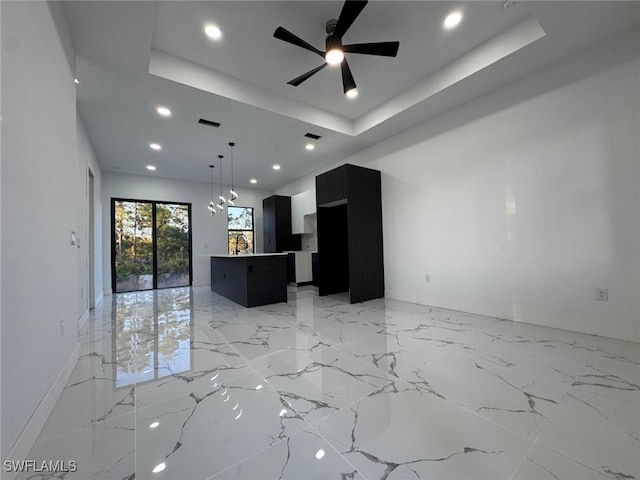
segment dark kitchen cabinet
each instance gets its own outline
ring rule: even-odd
[[[292,235],[291,212],[291,198],[287,196],[274,195],[263,200],[263,231],[264,253],[278,253],[286,251],[300,250],[301,237],[298,235]]]
[[[312,255],[312,285],[315,286],[319,286],[319,257],[317,252],[313,252]]]
[[[380,171],[346,164],[316,177],[317,224],[318,248],[318,277],[319,296],[343,292],[349,292],[351,304],[384,296],[384,273],[381,186]]]

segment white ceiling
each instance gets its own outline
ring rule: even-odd
[[[77,56],[78,108],[103,170],[209,182],[209,164],[220,154],[230,157],[227,142],[234,141],[235,184],[250,188],[249,178],[258,178],[257,188],[272,190],[307,173],[334,162],[470,100],[497,89],[576,52],[640,25],[640,2],[520,2],[505,9],[502,2],[371,1],[344,36],[344,43],[400,41],[397,58],[346,54],[360,93],[353,101],[343,95],[340,71],[329,66],[296,88],[285,83],[322,63],[318,55],[273,38],[273,31],[280,25],[323,51],[325,21],[338,16],[343,2],[325,1],[163,1],[159,2],[77,1],[63,2]],[[456,8],[465,14],[459,27],[449,32],[442,28],[443,17]],[[215,23],[224,31],[222,40],[214,43],[202,33],[206,23]],[[322,135],[313,152],[304,150],[306,132]],[[161,118],[154,109],[161,104],[173,111],[171,118]],[[218,129],[197,124],[199,117],[222,123]],[[164,147],[159,153],[151,150],[148,144],[155,141]],[[147,163],[158,166],[153,174],[145,169]],[[283,166],[279,173],[272,170],[274,162]]]

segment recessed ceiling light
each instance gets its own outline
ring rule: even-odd
[[[146,169],[150,171],[154,171],[156,170],[156,166],[152,165],[148,165],[147,164]]]
[[[75,77],[74,82],[75,84],[79,84],[80,83],[78,79],[76,78]]]
[[[305,149],[309,151],[310,151],[314,150],[315,146],[314,144],[310,143],[309,143],[305,145]]]
[[[222,32],[218,26],[214,25],[207,25],[204,30],[207,36],[212,39],[215,40],[220,40],[222,36]]]
[[[252,178],[251,180],[250,178],[250,183],[255,184],[257,183],[257,179]]]
[[[154,429],[156,428],[161,424],[157,421],[152,422],[149,426],[149,428]]]
[[[163,462],[153,468],[152,473],[157,473],[161,472],[166,469],[166,464]]]
[[[352,88],[346,92],[346,96],[349,98],[353,98],[357,97],[358,93],[358,91],[356,88]]]
[[[162,149],[161,145],[160,145],[156,143],[150,143],[149,145],[151,149],[158,151]]]
[[[157,112],[162,116],[168,117],[172,114],[171,110],[165,107],[161,106],[160,106],[158,107],[157,108]]]
[[[272,168],[275,170],[280,170],[281,166],[280,168],[280,165],[276,164],[274,164]]]
[[[324,457],[325,453],[326,452],[322,449],[320,449],[316,452],[315,457],[318,459],[322,459]]]
[[[455,11],[451,13],[445,18],[445,19],[443,23],[444,28],[449,29],[456,28],[454,27],[458,26],[462,19],[462,13],[459,11]]]

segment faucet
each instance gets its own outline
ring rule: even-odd
[[[239,243],[241,236],[244,240],[246,246],[248,242],[248,241],[246,236],[243,234],[241,233],[236,236],[235,249],[235,255],[238,255],[239,253]]]

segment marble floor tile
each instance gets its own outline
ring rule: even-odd
[[[297,357],[302,354],[322,349],[327,346],[319,336],[306,334],[282,322],[272,319],[261,319],[256,323],[240,323],[221,326],[215,330],[227,343],[240,353],[242,357],[246,359],[249,365],[256,369],[267,368]]]
[[[586,366],[575,379],[573,386],[575,390],[587,392],[613,398],[640,406],[640,345],[619,341],[607,341],[604,349],[600,345],[589,358]]]
[[[18,475],[18,480],[33,480],[58,478],[68,480],[133,480],[135,471],[135,420],[133,412],[120,417],[54,437],[38,441],[31,450],[28,459],[36,463],[39,473],[33,468]],[[55,466],[57,460],[61,463]],[[43,461],[47,466],[43,467]]]
[[[640,478],[640,411],[637,405],[622,402],[612,398],[571,388],[565,399],[554,413],[535,445],[553,450],[586,468],[609,478],[624,479]]]
[[[242,479],[449,479],[453,480],[640,479],[640,345],[632,343],[388,299],[349,304],[348,294],[319,297],[316,287],[288,287],[288,302],[248,309],[210,291],[209,287],[189,287],[119,294],[105,298],[79,332],[80,359],[28,457],[35,462],[77,461],[77,471],[23,472],[19,479]]]
[[[123,366],[116,364],[111,357],[94,353],[81,356],[69,380],[63,390],[40,435],[41,440],[102,423],[122,415],[134,413],[135,408],[135,384],[130,384],[119,387],[116,383],[116,370]]]
[[[271,480],[275,479],[290,480],[298,480],[302,479],[315,480],[334,479],[365,480],[354,467],[350,464],[313,430],[304,430],[215,476],[212,480],[252,479],[257,480]]]
[[[234,379],[250,374],[252,370],[241,357],[239,353],[224,341],[212,329],[194,327],[192,336],[185,348],[163,350],[149,357],[151,362],[149,368],[153,377],[147,381],[136,382],[136,400],[138,408],[165,401],[171,398],[186,395],[203,388],[215,386]]]
[[[136,416],[136,478],[151,478],[153,469],[164,468],[162,475],[156,478],[186,479],[205,479],[266,448],[286,440],[295,433],[307,427],[307,423],[291,409],[287,409],[287,405],[277,393],[268,387],[262,378],[254,374],[216,386],[203,389],[175,399],[138,410]]]
[[[566,350],[550,351],[543,355],[536,354],[533,349],[524,348],[522,343],[496,333],[465,332],[456,328],[444,328],[437,326],[412,337],[427,344],[440,344],[446,349],[467,354],[475,358],[482,358],[489,362],[513,368],[536,375],[561,381],[570,381],[584,368],[586,358],[581,350],[574,355],[568,354]]]
[[[577,480],[602,480],[614,478],[608,474],[599,471],[550,449],[544,447],[536,446],[529,453],[524,461],[511,480],[556,480],[560,479]]]
[[[388,374],[359,360],[349,353],[333,348],[326,348],[317,352],[298,356],[292,360],[258,372],[288,403],[294,409],[308,421],[312,423],[334,412],[389,383],[393,379]]]
[[[367,360],[373,365],[410,384],[415,388],[451,402],[507,429],[533,440],[537,437],[571,385],[570,381],[562,381],[534,375],[512,367],[494,363],[468,355],[434,347],[420,348],[416,340],[398,335],[368,335],[353,346],[355,357]],[[349,348],[350,344],[343,344],[339,348]],[[372,341],[380,337],[381,342]]]
[[[386,479],[429,478],[448,479],[509,479],[531,446],[532,442],[428,393],[418,391],[401,381],[396,381],[337,412],[314,425],[318,432],[332,444],[366,479]]]
[[[475,359],[463,354],[449,352],[425,366],[421,371],[422,377],[437,394],[451,402],[507,429],[531,440],[535,440],[559,405],[570,386],[570,382],[538,376],[514,368],[485,361],[481,358]]]

